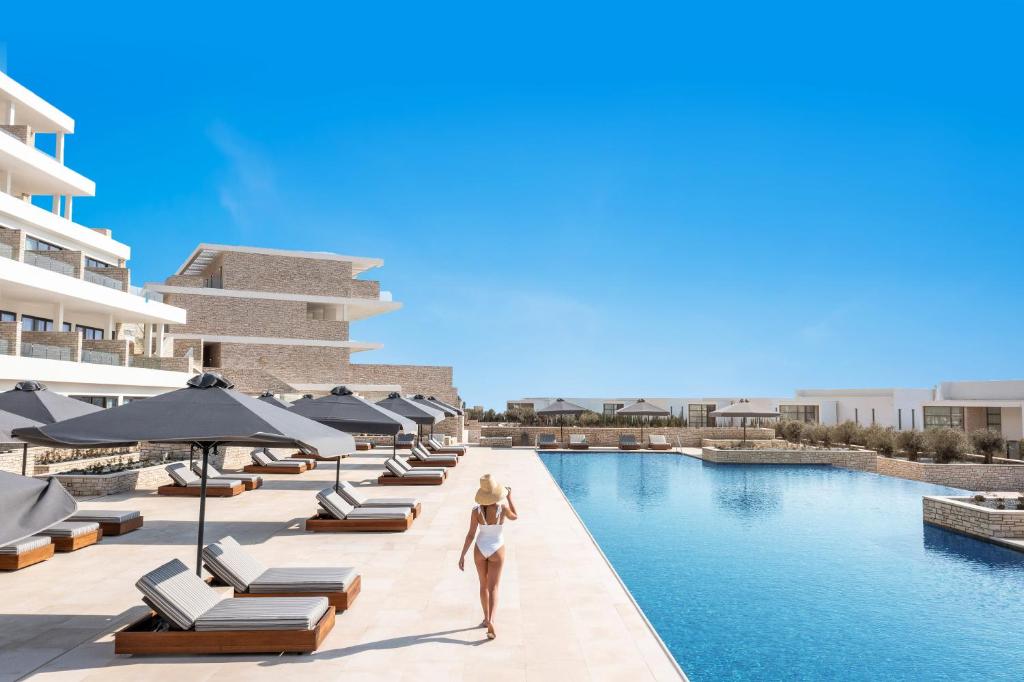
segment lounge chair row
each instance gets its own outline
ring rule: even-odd
[[[0,570],[7,571],[19,570],[45,561],[53,557],[55,552],[71,552],[96,544],[105,536],[118,536],[143,526],[143,516],[137,511],[105,510],[81,510],[65,521],[53,525],[38,534],[4,546],[0,546]]]
[[[391,457],[385,461],[385,472],[380,475],[377,480],[379,485],[441,485],[447,479],[447,469],[443,467],[434,468],[420,467],[412,467],[409,462],[397,457]]]
[[[447,446],[443,445],[434,437],[430,435],[425,442],[425,446],[432,454],[450,454],[458,456],[464,456],[467,449],[463,446]],[[401,433],[396,436],[395,447],[399,449],[412,449],[414,445],[419,445],[423,448],[423,444],[419,443],[415,434],[407,433]]]
[[[655,450],[670,450],[672,446],[664,435],[651,434],[648,438],[646,449]],[[536,441],[536,449],[556,449],[561,447],[554,434],[538,434]],[[570,434],[568,443],[564,446],[569,449],[582,450],[589,449],[590,445],[585,434]],[[629,434],[619,436],[619,450],[634,450],[641,449],[641,445],[633,435]]]

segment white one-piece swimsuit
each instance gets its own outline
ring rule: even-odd
[[[485,516],[481,507],[477,505],[476,510],[479,516],[478,529],[476,540],[476,545],[484,558],[488,558],[501,548],[504,544],[503,535],[503,505],[498,504],[496,511],[496,522],[493,524],[487,524]]]

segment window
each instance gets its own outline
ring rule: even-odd
[[[916,429],[916,409],[912,408],[911,411],[911,427],[912,429]]]
[[[14,322],[18,319],[16,313],[8,311],[4,311],[0,310],[0,322]]]
[[[715,426],[715,418],[709,416],[711,412],[717,410],[716,405],[712,404],[688,404],[688,426],[693,427],[710,427]]]
[[[53,331],[53,324],[52,320],[26,315],[22,315],[22,327],[23,331]]]
[[[608,417],[613,417],[616,415],[616,411],[624,407],[624,403],[603,403],[603,416]]]
[[[964,430],[964,411],[963,407],[930,406],[924,406],[924,429],[948,427]]]
[[[104,330],[99,328],[95,328],[83,325],[76,325],[76,329],[82,336],[84,340],[104,340]]]
[[[35,237],[26,236],[25,241],[25,250],[44,251],[59,251],[64,249],[56,245],[34,238]]]
[[[72,330],[72,324],[69,322],[63,322],[62,325],[62,330],[60,331],[67,332],[71,332]]]
[[[819,421],[818,416],[818,405],[779,405],[780,419],[786,420],[797,421],[805,423],[816,423]]]
[[[73,395],[72,398],[103,408],[115,407],[117,404],[117,398],[109,396],[89,396]]]
[[[986,426],[989,430],[1001,433],[1002,429],[1001,418],[1001,408],[995,407],[988,407],[986,410]]]
[[[85,257],[85,266],[89,268],[109,268],[114,266],[109,264],[90,257]]]

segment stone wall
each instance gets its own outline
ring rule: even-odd
[[[30,467],[34,476],[49,475],[80,469],[84,469],[95,464],[110,464],[120,462],[128,463],[140,461],[142,455],[138,452],[133,453],[109,455],[75,460],[67,460],[50,464],[36,464]]]
[[[81,280],[84,263],[84,257],[82,251],[65,250],[49,250],[45,251],[35,250],[25,250],[26,255],[31,254],[35,254],[49,259],[55,261],[63,262],[74,268],[74,274],[70,275]]]
[[[10,229],[0,229],[0,243],[4,244],[12,248],[12,252],[11,259],[16,260],[20,260],[24,245],[24,232],[20,230]]]
[[[142,489],[146,490],[153,489],[171,483],[171,477],[167,474],[164,463],[145,468],[109,474],[93,475],[80,475],[58,474],[54,477],[73,495],[77,497],[90,497],[101,496]]]
[[[349,339],[349,326],[347,322],[327,320],[307,320],[307,302],[169,293],[164,296],[165,303],[187,309],[187,323],[183,325],[171,325],[169,329],[170,334],[180,333],[216,335],[267,337],[345,341]]]
[[[428,396],[432,395],[443,401],[454,405],[459,404],[458,390],[453,386],[453,368],[448,366],[367,364],[349,364],[344,383],[357,384],[375,384],[400,385],[404,394],[422,394]]]
[[[214,260],[207,272],[214,273],[223,267],[223,285],[225,289],[231,289],[343,297],[350,295],[352,278],[352,266],[351,262],[276,255],[243,253],[226,251]]]
[[[643,431],[643,443],[650,434],[665,435],[669,443],[674,447],[700,447],[703,439],[737,439],[742,437],[742,429],[738,427],[645,427]],[[559,437],[560,430],[557,425],[547,426],[494,425],[482,424],[480,428],[480,437],[491,436],[512,436],[514,445],[535,445],[537,436],[543,433],[552,433]],[[564,441],[568,442],[570,434],[586,434],[589,445],[603,447],[618,447],[619,435],[632,434],[640,441],[640,429],[632,427],[583,427],[565,425],[564,430]],[[774,429],[758,428],[747,428],[747,438],[760,440],[772,438],[774,434]]]
[[[19,354],[20,333],[21,321],[12,321],[10,322],[0,322],[0,354],[15,355]]]
[[[119,267],[86,267],[85,270],[117,281],[121,284],[120,290],[125,292],[129,291],[130,279],[130,273],[127,268]]]
[[[130,366],[141,368],[181,372],[192,372],[193,365],[189,358],[183,357],[165,357],[136,355],[132,355],[130,361]]]
[[[1,124],[0,131],[3,131],[29,146],[34,146],[34,132],[30,125],[19,124]]]
[[[1024,511],[993,509],[970,503],[969,498],[926,496],[923,499],[923,518],[924,522],[970,535],[988,539],[1007,538],[1024,538]]]
[[[22,471],[22,464],[23,450],[22,446],[8,446],[10,450],[0,450],[0,471],[21,475]],[[27,462],[27,472],[32,472],[35,465],[35,454],[44,450],[37,448],[29,448]]]
[[[82,344],[82,336],[77,332],[64,332],[52,331],[48,332],[38,331],[21,331],[21,338],[22,349],[28,343],[65,348],[69,349],[70,356],[69,360],[75,362],[80,361]],[[56,357],[52,359],[65,359]]]
[[[90,350],[105,353],[112,353],[118,356],[119,361],[119,365],[123,366],[127,365],[129,352],[128,343],[128,339],[123,338],[110,340],[109,339],[99,340],[95,340],[83,339],[81,343],[82,350]]]
[[[706,461],[722,464],[764,464],[831,465],[849,469],[876,472],[876,460],[880,459],[874,451],[863,450],[819,449],[724,449],[705,447],[702,451],[701,458]]]
[[[986,464],[966,464],[962,463],[938,464],[915,462],[894,458],[878,457],[877,472],[881,474],[972,491],[1024,491],[1024,466],[1018,465]]]
[[[323,383],[340,384],[345,383],[345,368],[348,362],[348,349],[343,348],[319,346],[295,346],[289,345],[220,343],[220,366],[226,370],[252,368],[265,370],[289,384],[300,383]]]

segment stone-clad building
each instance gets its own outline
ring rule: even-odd
[[[186,309],[187,323],[170,325],[166,336],[176,358],[190,355],[205,368],[223,372],[240,390],[254,394],[267,390],[292,398],[308,393],[323,394],[342,383],[365,397],[376,400],[393,391],[409,394],[423,393],[457,405],[459,401],[450,366],[350,364],[350,354],[382,348],[382,344],[350,340],[350,323],[401,308],[387,292],[381,292],[379,281],[358,279],[363,272],[383,265],[383,260],[322,252],[295,251],[253,247],[200,244],[173,276],[161,284],[147,284],[148,291],[161,295],[165,303]],[[449,424],[440,430],[458,436],[455,424]]]

